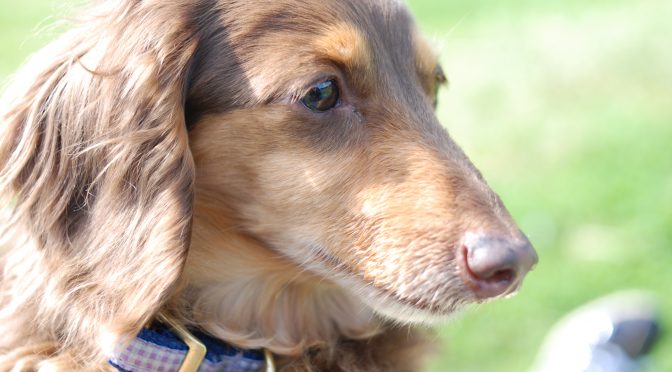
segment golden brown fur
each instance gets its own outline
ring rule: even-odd
[[[499,200],[439,124],[432,112],[436,59],[418,35],[405,8],[398,2],[378,0],[333,2],[284,0],[264,3],[233,0],[126,0],[99,2],[76,27],[32,58],[16,77],[0,107],[0,188],[3,205],[11,206],[4,236],[8,240],[0,280],[0,369],[29,370],[52,367],[64,370],[106,368],[105,355],[137,333],[162,307],[184,322],[241,347],[271,349],[283,368],[326,370],[417,370],[428,346],[421,323],[446,316],[465,304],[481,301],[459,274],[460,244],[466,231],[494,231],[523,239]],[[342,81],[343,103],[331,113],[314,114],[297,102],[310,84],[328,75]]]

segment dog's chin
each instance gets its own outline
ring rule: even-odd
[[[422,305],[413,301],[400,300],[396,294],[387,293],[367,284],[359,294],[362,295],[362,301],[376,313],[387,319],[404,324],[418,324],[431,325],[443,322],[449,319],[453,315],[461,310],[466,305],[452,305],[448,307],[436,305]]]
[[[345,291],[349,293],[374,312],[385,319],[402,324],[419,324],[430,325],[446,321],[453,315],[472,302],[467,298],[458,298],[460,291],[456,291],[451,298],[445,301],[439,295],[433,302],[423,298],[423,293],[404,293],[392,288],[383,288],[357,274],[343,263],[319,249],[313,249],[310,260],[301,260],[301,267],[335,283]]]

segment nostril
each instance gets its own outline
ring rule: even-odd
[[[489,252],[483,249],[470,249],[465,246],[464,249],[465,260],[464,264],[468,273],[474,280],[488,284],[496,283],[511,282],[515,280],[516,274],[516,270],[510,262],[502,262],[500,257],[494,257],[494,255],[485,255]]]
[[[512,291],[535,262],[536,255],[528,242],[522,242],[518,241],[472,234],[466,236],[462,250],[463,258],[463,271],[465,281],[479,298],[485,298],[497,296]]]
[[[514,281],[516,276],[514,270],[510,269],[505,269],[501,270],[498,270],[495,272],[490,276],[484,279],[489,282],[493,283],[504,282],[509,282],[509,283]]]
[[[515,273],[516,259],[515,254],[505,247],[498,247],[480,244],[476,246],[465,246],[466,256],[466,262],[467,268],[472,276],[479,280],[493,282],[515,279]]]

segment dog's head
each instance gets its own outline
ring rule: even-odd
[[[192,116],[191,142],[197,165],[198,196],[205,193],[213,203],[223,202],[234,211],[240,227],[301,266],[359,292],[377,310],[400,320],[422,320],[449,313],[462,303],[478,301],[513,291],[537,259],[526,238],[520,233],[499,199],[435,118],[436,89],[447,80],[435,56],[419,34],[404,6],[397,1],[307,2],[280,2],[261,7],[249,4],[219,15],[219,38],[210,38],[203,54],[199,56],[187,102]]]
[[[146,321],[174,289],[188,250],[193,194],[207,203],[219,203],[232,214],[237,228],[298,265],[359,294],[374,310],[402,321],[425,320],[452,312],[460,305],[514,292],[536,260],[535,253],[499,200],[435,117],[436,90],[446,80],[436,58],[417,31],[407,10],[398,1],[272,1],[261,6],[258,2],[213,0],[167,2],[147,0],[103,3],[100,12],[45,51],[26,70],[25,89],[12,92],[17,98],[3,112],[0,180],[15,202],[15,221],[28,228],[46,271],[63,279],[50,290],[71,308],[55,322],[82,325],[81,332],[112,324],[134,329]]]

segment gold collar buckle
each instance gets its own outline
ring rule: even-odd
[[[182,363],[178,371],[181,372],[197,372],[205,357],[207,350],[204,344],[192,334],[183,326],[173,318],[161,311],[157,316],[158,320],[170,326],[181,340],[187,345],[188,350]]]
[[[204,360],[207,350],[206,346],[191,333],[182,325],[170,316],[163,312],[159,312],[157,315],[158,320],[170,326],[181,340],[187,345],[188,350],[178,372],[197,372]],[[275,365],[273,355],[268,349],[264,349],[264,353],[266,365],[266,372],[275,372]]]

